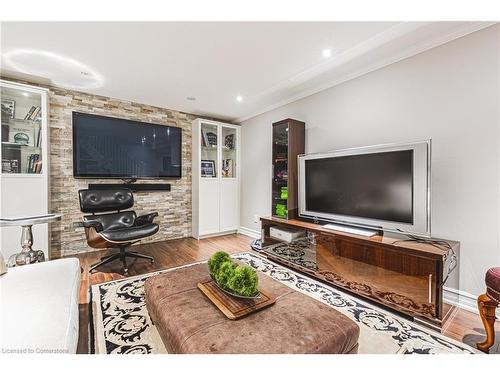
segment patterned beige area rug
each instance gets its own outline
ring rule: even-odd
[[[247,264],[280,282],[341,312],[357,323],[360,327],[359,354],[397,354],[453,353],[468,354],[477,353],[476,350],[465,344],[458,342],[355,297],[342,292],[331,286],[301,274],[255,254],[246,252],[232,256],[237,260]],[[130,353],[153,354],[167,353],[155,326],[151,322],[144,300],[144,280],[159,273],[168,272],[172,269],[171,269],[91,286],[91,352],[103,354],[126,354]],[[181,266],[188,267],[192,265]]]

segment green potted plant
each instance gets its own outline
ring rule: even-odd
[[[239,265],[233,261],[227,253],[223,252],[217,252],[209,259],[208,264],[209,272],[212,278],[220,289],[234,296],[244,298],[255,298],[259,296],[258,285],[258,277],[256,271],[249,266]]]

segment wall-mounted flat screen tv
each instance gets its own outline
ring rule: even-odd
[[[181,178],[182,162],[182,133],[181,128],[89,114],[77,112],[73,112],[73,176],[79,178],[110,178],[133,179],[164,179]]]
[[[299,157],[299,217],[312,218],[343,224],[430,236],[430,141],[415,143],[364,147],[318,154],[303,155]]]

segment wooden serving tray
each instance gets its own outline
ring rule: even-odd
[[[255,299],[248,299],[233,297],[227,294],[218,287],[212,279],[207,281],[198,283],[197,286],[206,297],[229,319],[234,320],[241,318],[251,313],[269,306],[275,303],[277,297],[275,297],[263,290],[260,290],[260,297]]]

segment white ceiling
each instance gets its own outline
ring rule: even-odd
[[[1,74],[7,77],[21,78],[111,97],[234,121],[240,121],[309,95],[493,24],[484,22],[323,22],[202,22],[198,23],[178,22],[130,22],[124,23],[102,22],[36,22],[3,22],[1,30]],[[327,48],[332,50],[331,58],[322,57],[322,51]],[[244,99],[240,102],[235,101],[238,94]],[[194,102],[186,97],[195,97]]]

